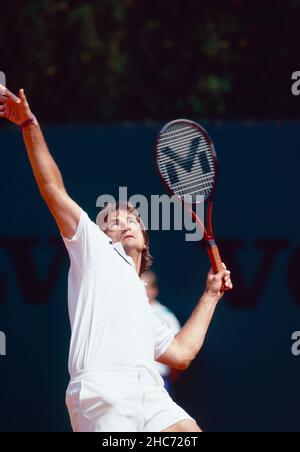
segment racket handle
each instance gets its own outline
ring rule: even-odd
[[[221,257],[220,256],[219,250],[214,239],[209,239],[207,242],[207,250],[212,267],[215,274],[219,273],[220,271],[224,270],[224,268]],[[226,287],[224,283],[223,283],[221,288],[222,292],[228,291],[229,289],[230,288]]]

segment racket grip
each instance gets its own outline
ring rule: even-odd
[[[212,267],[215,274],[220,272],[220,271],[224,270],[224,268],[218,247],[214,239],[209,239],[207,242],[207,250]],[[224,292],[229,290],[229,288],[225,286],[224,282],[222,285],[222,289],[220,289]]]

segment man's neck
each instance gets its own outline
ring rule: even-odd
[[[125,250],[126,254],[130,257],[131,257],[134,263],[137,273],[140,274],[141,265],[142,257],[142,253],[135,251],[129,252]]]

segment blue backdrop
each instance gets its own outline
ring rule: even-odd
[[[174,398],[208,431],[300,431],[299,422],[300,391],[299,387],[300,357],[292,356],[292,332],[300,330],[300,299],[299,186],[300,142],[299,123],[205,123],[214,140],[219,157],[221,170],[215,205],[215,231],[226,261],[232,272],[235,289],[219,306],[202,352],[176,385]],[[1,165],[0,172],[1,206],[0,237],[0,330],[6,334],[7,356],[0,356],[0,431],[65,431],[70,429],[64,398],[68,381],[67,360],[70,331],[67,310],[67,286],[68,258],[53,220],[38,193],[19,131],[14,128],[0,128]],[[128,125],[109,126],[77,126],[43,127],[49,146],[63,174],[66,186],[71,196],[95,219],[97,214],[96,198],[103,193],[118,195],[118,186],[127,186],[129,194],[163,194],[164,190],[153,166],[153,143],[160,125]],[[159,274],[160,300],[174,311],[182,323],[186,321],[201,294],[209,264],[201,243],[185,242],[184,231],[168,232],[151,232],[151,250],[155,258],[154,270]]]

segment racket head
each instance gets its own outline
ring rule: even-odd
[[[155,145],[155,158],[157,170],[161,180],[170,194],[176,196],[184,203],[186,195],[190,196],[189,200],[193,204],[197,204],[203,201],[199,196],[203,196],[204,200],[212,199],[214,195],[218,173],[218,163],[217,156],[214,145],[209,135],[205,129],[196,122],[186,119],[177,119],[166,124],[161,130],[157,138]]]

